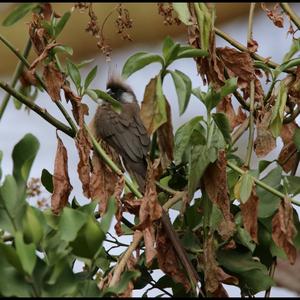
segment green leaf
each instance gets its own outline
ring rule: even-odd
[[[272,162],[273,161],[261,160],[259,162],[259,168],[258,166],[259,173],[262,173]]]
[[[281,200],[280,197],[276,196],[275,195],[259,186],[256,186],[257,197],[258,196],[260,200],[258,206],[258,217],[261,218],[266,218],[272,216],[274,213],[278,208]],[[270,171],[261,181],[265,183],[275,189],[280,191],[282,188],[280,184],[281,182],[282,170],[283,169],[279,166]]]
[[[168,71],[171,73],[175,86],[178,99],[179,107],[179,112],[181,116],[185,111],[187,107],[191,94],[191,90],[192,84],[190,78],[179,70],[174,70],[176,71]]]
[[[169,36],[168,36],[164,39],[163,44],[163,50],[162,48],[164,59],[165,57],[165,61],[166,61],[166,57],[168,57],[170,50],[175,44],[171,37]]]
[[[122,108],[120,102],[116,100],[108,94],[105,92],[101,90],[97,89],[92,89],[91,91],[95,92],[98,98],[108,102],[110,103],[116,112],[120,113]]]
[[[186,25],[192,25],[191,17],[190,12],[188,7],[188,3],[181,3],[173,2],[172,4],[173,8],[176,12],[180,21]]]
[[[290,60],[300,49],[300,39],[293,39],[292,44],[289,51],[286,53],[283,59],[283,61],[284,63]]]
[[[248,200],[251,194],[254,182],[254,180],[252,176],[247,172],[241,176],[240,193],[240,199],[242,203],[246,203]]]
[[[226,251],[217,251],[217,258],[220,265],[224,267],[226,272],[235,276],[239,278],[239,285],[242,289],[246,289],[254,294],[260,291],[267,290],[270,286],[274,285],[272,278],[268,275],[268,271],[265,265],[256,260],[252,258],[251,252],[240,252],[236,250]]]
[[[97,68],[99,67],[95,66],[88,74],[85,80],[84,85],[84,87],[86,90],[94,79],[97,73]]]
[[[67,12],[60,18],[58,22],[55,26],[55,37],[57,37],[61,32],[65,26],[71,15],[71,12],[69,11]]]
[[[49,193],[53,193],[53,176],[48,170],[44,169],[42,171],[41,178],[41,182],[46,189]]]
[[[275,101],[275,106],[273,107],[271,119],[270,124],[270,129],[274,137],[279,137],[282,126],[284,114],[287,98],[288,93],[288,89],[285,82],[281,80],[279,90],[277,97]]]
[[[139,52],[135,54],[128,58],[123,67],[122,73],[122,77],[126,79],[135,72],[150,64],[151,63],[157,62],[161,63],[162,66],[164,66],[164,62],[161,56],[144,52]]]
[[[28,179],[31,167],[34,160],[38,151],[40,145],[39,142],[35,136],[31,134],[26,134],[15,146],[12,153],[13,165],[13,175],[18,185],[23,187],[25,190],[26,183]]]
[[[14,24],[22,18],[34,8],[38,6],[38,4],[34,3],[22,3],[24,4],[19,4],[18,7],[7,16],[2,23],[3,26],[10,26]]]
[[[294,196],[299,194],[300,192],[300,177],[298,176],[285,176],[286,180],[287,178],[288,186],[288,192]]]
[[[189,197],[191,200],[194,194],[194,193],[198,187],[200,182],[200,180],[206,168],[209,164],[210,163],[210,159],[208,151],[211,149],[207,149],[207,145],[198,145],[191,147],[189,157],[188,190]],[[216,155],[215,160],[217,157]]]
[[[177,56],[180,48],[180,44],[177,43],[175,44],[169,49],[168,50],[166,54],[164,54],[165,62],[165,66],[166,66],[170,65],[173,61],[177,59]]]
[[[87,215],[84,213],[77,210],[66,207],[64,207],[62,214],[59,221],[58,229],[61,239],[69,242],[74,240],[76,238],[79,231],[87,221]]]
[[[61,45],[54,47],[52,50],[54,54],[57,53],[61,52],[66,53],[69,55],[73,55],[73,48],[69,46],[64,45]]]
[[[67,60],[67,67],[68,73],[71,78],[77,89],[77,91],[80,87],[81,83],[81,76],[79,71],[76,65],[74,64],[69,60]]]
[[[116,201],[114,197],[110,197],[110,200],[109,198],[107,209],[101,220],[101,221],[100,225],[102,230],[104,233],[105,234],[107,233],[110,227],[112,219],[115,213],[117,208],[116,205]]]
[[[15,241],[16,251],[21,262],[22,266],[24,270],[27,274],[32,275],[32,273],[36,263],[36,259],[35,248],[34,244],[25,244],[23,240],[23,236],[21,232],[16,232],[15,237]]]
[[[1,163],[3,158],[3,153],[0,149],[0,181],[2,177],[2,174]]]
[[[176,59],[189,58],[200,57],[204,57],[208,56],[208,51],[202,49],[198,49],[191,46],[181,46],[178,52],[177,57]]]
[[[13,176],[9,175],[7,175],[2,186],[0,191],[1,197],[2,202],[3,201],[2,205],[5,206],[6,211],[11,215],[13,215],[15,211],[15,209],[18,203],[18,190],[16,182]]]
[[[203,116],[197,116],[192,119],[188,122],[184,124],[176,131],[175,136],[175,152],[174,156],[175,162],[177,165],[181,163],[183,155],[187,148],[189,144],[192,133],[195,128],[199,126],[199,122],[203,120]]]
[[[293,137],[293,141],[295,144],[298,152],[300,152],[300,128],[297,127],[295,130]]]
[[[96,59],[95,58],[84,60],[78,64],[76,64],[77,69],[79,69],[86,66],[87,65],[91,63]]]
[[[274,74],[273,72],[275,78],[277,78],[278,75],[282,72],[290,68],[300,65],[300,58],[294,58],[296,59],[292,59],[288,61],[287,61],[279,66],[274,70]]]
[[[212,116],[214,120],[220,131],[221,131],[226,142],[226,143],[230,144],[231,142],[231,135],[232,129],[230,125],[229,121],[227,117],[224,113],[213,113]]]
[[[97,101],[98,99],[99,98],[97,94],[94,90],[88,89],[86,91],[85,89],[85,94],[86,94],[93,100],[98,104],[101,104]]]
[[[92,259],[101,248],[101,246],[105,238],[105,235],[99,224],[92,216],[88,216],[86,223],[80,230],[75,240],[70,243],[73,249],[73,253],[78,256]]]
[[[33,242],[37,247],[43,237],[44,231],[43,225],[44,227],[46,224],[44,217],[44,216],[41,211],[33,207],[29,206],[27,206],[25,215],[22,221],[23,227],[24,238],[26,242],[30,243]]]

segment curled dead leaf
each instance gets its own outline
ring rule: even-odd
[[[90,180],[90,194],[92,199],[99,201],[99,212],[101,216],[106,212],[108,199],[112,196],[115,190],[115,187],[118,181],[118,175],[115,173],[101,160],[96,152],[93,152],[92,163],[93,169],[92,167],[92,172]],[[120,165],[119,157],[117,154],[108,144],[101,140],[100,142],[102,147],[105,151],[116,164]]]
[[[277,11],[279,7],[279,3],[276,3],[272,9],[268,9],[264,3],[261,3],[261,6],[262,8],[266,13],[269,19],[273,22],[275,26],[282,28],[284,25],[284,23],[283,14]]]
[[[87,132],[85,128],[80,128],[77,133],[76,136],[75,140],[77,149],[79,156],[79,160],[77,168],[77,170],[80,180],[82,184],[83,194],[88,198],[92,197],[91,196],[90,189],[90,162],[89,162],[92,145],[88,137]]]
[[[205,189],[211,201],[217,205],[221,211],[225,221],[221,234],[223,239],[227,239],[233,235],[235,229],[235,225],[232,219],[232,216],[230,212],[230,200],[228,194],[227,178],[226,167],[226,163],[227,163],[225,150],[220,150],[217,161],[213,163],[208,166],[203,177],[203,181]]]
[[[294,225],[293,216],[293,210],[292,205],[287,196],[281,202],[277,213],[273,216],[272,223],[272,237],[276,245],[282,248],[285,252],[291,264],[294,264],[297,256],[297,251],[294,244],[293,240],[296,234],[296,229]]]
[[[256,138],[254,142],[254,150],[258,158],[259,157],[263,157],[265,156],[273,150],[276,146],[276,140],[268,128],[269,128],[270,120],[271,120],[272,112],[270,111],[266,111],[261,120],[257,120],[258,123],[256,125],[257,130],[257,134]]]
[[[165,170],[169,165],[171,161],[173,161],[174,138],[173,131],[171,112],[170,106],[167,100],[166,102],[167,118],[167,122],[163,124],[158,128],[157,133],[157,140],[160,153],[161,162],[163,170]]]
[[[49,64],[44,67],[43,77],[47,90],[48,93],[53,101],[57,101],[61,100],[60,95],[60,90],[62,86],[64,83],[64,77],[62,73],[57,69],[54,63],[55,62],[50,62]]]
[[[278,159],[278,163],[282,166],[283,170],[287,173],[291,171],[297,162],[297,150],[296,146],[293,141],[292,141],[284,145],[279,154]]]
[[[255,186],[253,186],[251,194],[248,200],[244,203],[241,202],[240,207],[243,221],[244,227],[249,233],[253,241],[254,240],[257,244],[258,240],[257,238],[258,228],[258,222],[257,218],[258,212],[258,207],[259,199],[257,195],[256,194],[256,190]]]
[[[61,140],[57,134],[57,147],[55,159],[53,179],[53,193],[51,197],[51,208],[54,214],[58,214],[64,206],[65,207],[68,201],[68,198],[73,187],[70,183],[68,172],[68,158],[67,151]]]
[[[252,39],[248,41],[247,44],[247,49],[251,52],[249,53],[254,53],[256,52],[258,48],[258,44],[257,41],[256,41]]]

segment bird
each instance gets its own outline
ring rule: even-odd
[[[142,121],[140,114],[140,108],[135,94],[130,86],[119,76],[113,75],[108,80],[106,87],[107,89],[107,93],[120,103],[121,107],[121,112],[119,113],[115,111],[110,103],[106,102],[103,103],[98,106],[94,118],[94,127],[96,137],[103,140],[117,152],[121,158],[126,170],[137,183],[141,192],[143,193],[145,189],[145,181],[147,170],[147,157],[150,146],[150,137]]]

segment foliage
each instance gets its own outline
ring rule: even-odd
[[[54,12],[50,4],[40,4],[20,4],[3,22],[3,26],[11,26],[31,11],[34,17],[29,26],[29,40],[38,55],[32,63],[27,62],[28,49],[18,56],[25,70],[18,69],[10,86],[0,81],[0,87],[8,93],[1,107],[1,117],[10,96],[14,96],[17,110],[26,105],[59,130],[73,138],[79,154],[78,175],[82,183],[83,195],[92,201],[86,205],[80,206],[75,197],[70,201],[71,183],[69,178],[67,149],[57,132],[57,146],[53,175],[45,169],[41,169],[41,186],[34,186],[29,178],[31,168],[39,149],[39,142],[31,133],[25,135],[14,147],[12,154],[13,171],[3,178],[0,167],[0,271],[0,295],[6,297],[18,296],[57,297],[71,296],[84,297],[131,296],[133,290],[143,289],[145,298],[151,289],[159,289],[163,296],[227,296],[223,283],[239,286],[242,295],[252,296],[261,291],[267,291],[275,284],[271,271],[277,258],[287,259],[294,264],[300,245],[299,218],[293,205],[300,205],[293,197],[300,193],[299,177],[295,176],[299,161],[300,137],[296,118],[299,113],[299,59],[292,59],[299,49],[299,40],[295,39],[280,66],[257,55],[257,42],[248,35],[248,46],[243,48],[214,27],[215,9],[202,3],[189,3],[159,4],[160,13],[170,20],[174,11],[177,15],[176,20],[188,27],[188,46],[177,43],[167,36],[163,41],[161,55],[141,51],[129,57],[123,66],[122,77],[127,78],[152,63],[159,63],[160,71],[147,84],[141,108],[141,119],[152,138],[145,192],[143,196],[118,167],[118,159],[94,134],[93,127],[87,127],[84,121],[89,107],[81,101],[84,94],[97,103],[101,98],[120,114],[121,104],[103,90],[89,88],[97,76],[98,66],[93,66],[84,79],[79,69],[92,61],[75,64],[70,58],[74,52],[69,46],[56,43],[56,39],[73,16],[70,10],[61,16]],[[177,95],[179,114],[184,114],[193,97],[205,105],[206,116],[198,115],[177,128],[174,137],[170,105],[164,93],[163,84],[168,74],[172,78]],[[192,86],[191,80],[183,71],[171,69],[172,62],[183,58],[193,59],[207,89]],[[34,102],[40,91],[46,91],[65,117],[66,123],[57,120]],[[277,160],[270,161],[260,159],[257,170],[251,166],[251,155],[253,151],[261,158],[267,156],[274,147],[278,138],[282,138],[283,146]],[[51,195],[51,208],[36,207],[29,202],[30,196],[39,196],[44,187]],[[249,127],[249,135],[246,159],[237,156],[235,143]],[[89,31],[97,20],[91,4],[80,3],[74,7],[87,11],[90,18]],[[215,47],[215,34],[222,36],[238,48]],[[130,27],[128,11],[117,5],[119,21]],[[276,26],[282,27],[283,17],[262,6]],[[166,211],[171,207],[181,211],[172,224],[168,218]],[[119,235],[128,235],[133,240],[130,245],[120,242]],[[72,117],[63,107],[64,100],[72,102]],[[166,274],[155,281],[151,272],[161,269]],[[263,90],[260,77],[267,77],[268,91]],[[133,225],[126,218],[125,211],[136,217]],[[110,253],[116,247],[122,251],[122,255],[117,256]],[[241,105],[235,111],[232,102],[235,98]],[[252,17],[250,13],[248,30],[252,33]],[[0,38],[10,49],[15,50],[6,39]],[[80,261],[84,266],[79,272],[76,266]],[[113,220],[116,224],[113,230],[111,225]],[[200,283],[201,289],[195,287]]]

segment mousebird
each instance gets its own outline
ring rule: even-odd
[[[111,104],[106,102],[98,106],[94,119],[95,132],[97,137],[99,137],[109,144],[121,157],[124,165],[129,174],[135,179],[141,192],[143,193],[145,188],[145,181],[147,169],[147,161],[146,159],[150,144],[150,138],[144,125],[140,117],[140,108],[135,95],[131,87],[120,78],[113,75],[107,82],[107,93],[120,102],[122,109],[120,114],[115,111],[112,107]]]

